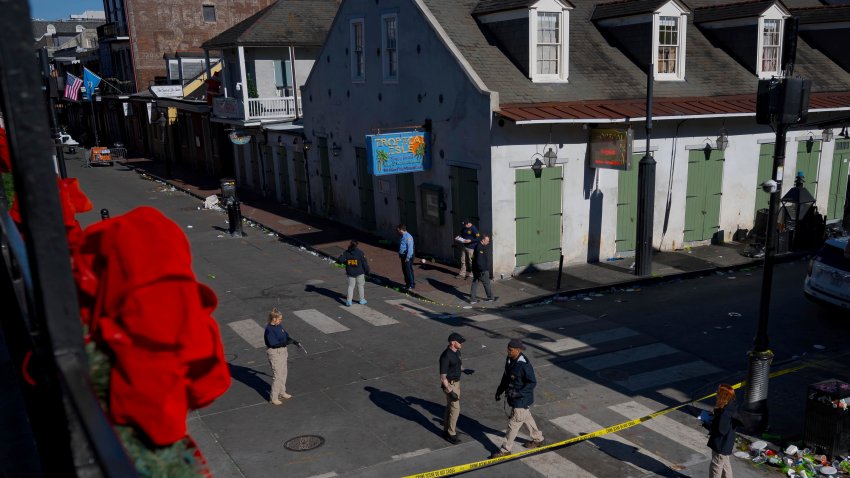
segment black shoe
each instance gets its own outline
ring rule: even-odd
[[[456,436],[458,435],[451,435],[446,432],[443,433],[443,438],[447,441],[452,444],[458,444],[462,441]]]

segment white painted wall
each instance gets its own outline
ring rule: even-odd
[[[340,157],[330,157],[338,221],[360,228],[360,204],[359,191],[352,181],[357,177],[355,147],[365,147],[365,135],[384,129],[423,124],[426,118],[432,119],[432,169],[413,174],[417,190],[418,218],[417,252],[445,258],[453,256],[452,242],[451,189],[449,174],[451,163],[480,168],[479,208],[483,230],[492,230],[489,189],[485,183],[489,173],[490,97],[475,87],[441,38],[430,27],[415,3],[405,0],[383,1],[378,5],[372,0],[350,0],[343,3],[329,34],[324,48],[303,91],[303,105],[305,110],[304,131],[315,147],[308,153],[313,204],[321,204],[322,181],[317,172],[320,167],[316,137],[327,136],[329,146],[335,142],[342,147]],[[394,227],[400,220],[395,176],[371,177],[374,186],[377,232],[389,238],[398,238]],[[381,13],[398,12],[399,79],[395,83],[384,82],[381,59],[376,53],[381,44]],[[352,83],[350,66],[349,21],[355,17],[365,17],[366,80],[361,83]],[[418,186],[424,183],[442,186],[447,207],[444,226],[430,226],[422,216]]]

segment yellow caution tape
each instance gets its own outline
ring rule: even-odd
[[[511,454],[503,457],[483,460],[418,474],[406,476],[402,478],[427,478],[451,476],[509,461],[567,446],[590,439],[621,431],[635,426],[647,421],[669,413],[696,402],[702,401],[716,396],[716,392],[664,409],[645,416],[582,435],[533,449]],[[768,374],[770,379],[792,373],[813,365],[818,362],[799,365]],[[732,385],[732,389],[738,389],[746,383],[742,381]]]

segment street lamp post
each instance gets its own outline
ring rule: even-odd
[[[639,276],[646,276],[651,273],[654,214],[655,178],[656,162],[652,156],[650,149],[652,124],[653,84],[654,63],[650,62],[648,70],[647,79],[646,122],[646,147],[645,154],[639,163],[638,182],[637,241],[636,247],[635,274]]]
[[[160,130],[160,139],[162,144],[165,169],[165,174],[167,178],[171,178],[171,170],[169,157],[168,150],[168,144],[166,139],[168,128],[168,121],[165,113],[161,113],[161,117],[157,120]]]

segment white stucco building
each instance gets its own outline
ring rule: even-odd
[[[465,216],[493,237],[493,269],[498,279],[528,268],[556,267],[561,254],[567,265],[631,254],[634,249],[638,159],[645,153],[647,71],[653,72],[655,101],[651,151],[656,161],[654,247],[665,250],[716,240],[730,240],[737,229],[752,229],[756,212],[767,200],[758,185],[770,176],[774,136],[771,127],[755,123],[757,80],[780,74],[784,18],[801,17],[795,74],[813,80],[807,128],[789,131],[783,188],[791,188],[796,171],[803,171],[821,212],[831,219],[842,217],[846,195],[850,139],[839,133],[850,108],[850,55],[828,47],[836,29],[850,33],[842,19],[850,14],[850,6],[823,6],[816,0],[742,2],[720,5],[710,0],[640,0],[597,3],[559,0],[344,0],[302,92],[304,134],[311,147],[307,157],[313,211],[394,239],[396,223],[406,223],[414,234],[419,254],[450,259],[454,254],[452,240]],[[365,135],[414,130],[431,130],[431,168],[420,172],[378,177],[369,174]],[[601,127],[633,130],[632,165],[628,170],[591,168],[589,137]],[[729,141],[725,149],[716,142],[721,135]],[[824,130],[834,131],[833,138],[825,141]]]

